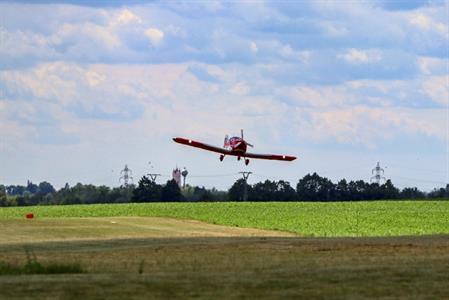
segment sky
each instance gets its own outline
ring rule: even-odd
[[[132,171],[135,184],[146,173],[160,173],[159,183],[167,182],[175,166],[188,168],[187,184],[227,190],[240,176],[237,172],[252,171],[249,183],[270,180],[288,180],[294,187],[305,174],[315,172],[336,182],[341,179],[369,181],[377,161],[384,168],[386,176],[398,187],[415,186],[426,191],[449,184],[449,1],[145,1],[1,1],[0,9],[0,184],[25,184],[28,179],[34,182],[48,181],[57,187],[78,182],[118,186],[120,174],[126,163]],[[174,143],[172,137],[186,137],[221,147],[225,134],[238,135],[241,129],[245,129],[245,139],[254,145],[253,152],[294,155],[299,157],[292,163],[254,160],[247,166],[230,156],[220,163],[218,155]]]

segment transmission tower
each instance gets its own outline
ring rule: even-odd
[[[161,176],[161,174],[151,173],[146,174],[148,175],[153,183],[155,182],[158,176]]]
[[[131,180],[131,185],[133,180],[132,174],[132,170],[128,168],[128,167],[125,163],[125,167],[120,173],[121,177],[119,178],[119,182],[122,182],[123,180],[123,186],[128,188]]]
[[[381,168],[379,163],[378,161],[376,167],[372,169],[372,174],[376,174],[372,177],[371,177],[370,181],[373,182],[373,181],[379,184],[383,181],[385,182],[386,180],[387,179],[383,176],[382,176],[384,173],[384,169]]]
[[[242,174],[244,181],[244,188],[243,201],[247,201],[248,195],[247,180],[250,174],[252,174],[252,172],[240,172],[238,173]]]
[[[158,176],[161,176],[161,174],[153,173],[149,173],[145,175],[149,176],[152,182],[155,183],[156,180]],[[152,170],[154,167],[151,162],[152,161],[148,162],[149,165]]]

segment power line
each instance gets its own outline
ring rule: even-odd
[[[394,176],[394,178],[397,178],[405,180],[412,181],[425,182],[429,183],[444,184],[442,185],[446,184],[446,183],[442,181],[438,181],[430,180],[421,179],[406,177],[398,176]]]
[[[192,175],[188,177],[196,178],[211,177],[229,177],[234,176],[239,174],[237,173],[231,173],[227,174],[221,174],[205,175]]]

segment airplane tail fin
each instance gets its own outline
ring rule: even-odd
[[[226,148],[230,146],[229,141],[229,136],[226,134],[225,136],[224,143],[223,147]]]

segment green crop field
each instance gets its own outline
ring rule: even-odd
[[[262,229],[288,231],[303,236],[338,237],[367,236],[389,236],[449,234],[449,201],[374,201],[370,202],[334,202],[330,203],[278,202],[263,202],[259,203],[251,202],[197,203],[148,203],[54,206],[19,207],[0,208],[0,219],[24,218],[25,214],[31,212],[38,218],[91,217],[139,216],[158,217],[169,217],[181,219],[192,219],[215,224]]]

